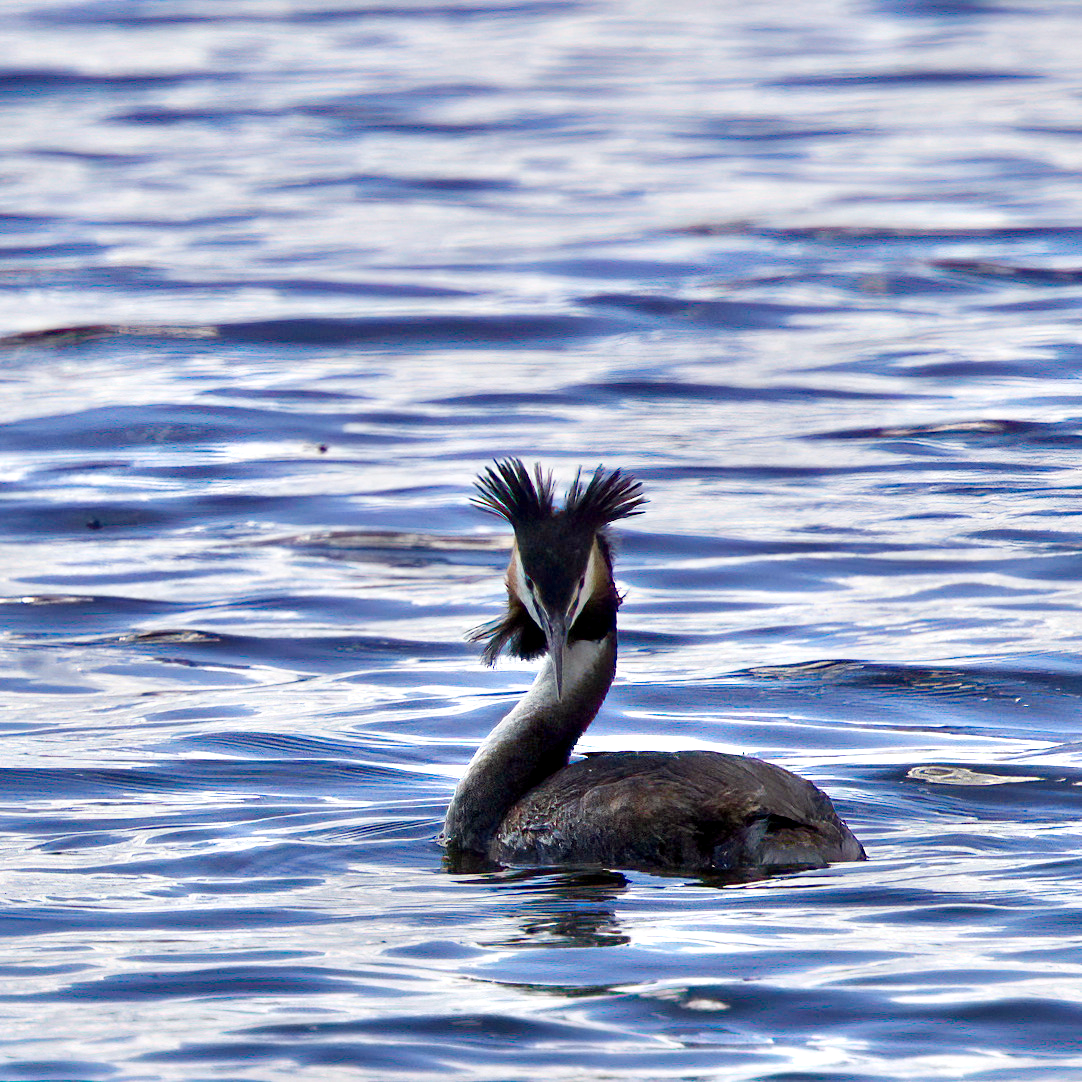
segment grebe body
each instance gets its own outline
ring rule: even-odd
[[[479,479],[477,505],[508,520],[516,533],[507,575],[508,609],[501,618],[473,633],[474,640],[486,642],[483,659],[491,665],[502,650],[524,659],[543,657],[541,669],[530,689],[480,746],[454,791],[440,839],[453,856],[469,855],[506,865],[602,865],[606,867],[706,874],[824,866],[832,862],[864,859],[863,847],[836,813],[828,797],[812,783],[780,767],[755,758],[707,751],[601,753],[570,763],[573,746],[597,714],[614,678],[617,653],[616,615],[621,602],[613,577],[612,551],[606,529],[611,522],[639,513],[644,500],[639,482],[621,470],[597,469],[587,484],[576,477],[560,509],[555,506],[553,480],[536,466],[532,476],[518,459],[499,462]]]

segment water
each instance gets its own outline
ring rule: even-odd
[[[1082,1079],[1080,447],[1079,9],[1041,3],[618,3],[55,2],[3,4],[0,343],[0,682],[3,1079],[295,1079],[662,1080]],[[652,502],[619,532],[621,675],[585,749],[706,747],[759,753],[817,780],[864,841],[870,861],[720,889],[688,878],[578,870],[449,876],[434,841],[452,785],[473,749],[531,677],[528,665],[481,669],[463,634],[498,611],[507,532],[468,506],[471,479],[495,455],[543,459],[566,482],[579,464],[629,467]]]

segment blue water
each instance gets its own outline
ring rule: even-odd
[[[359,4],[320,0],[7,2],[0,34],[0,688],[0,1077],[6,1080],[657,1080],[1082,1080],[1082,457],[1081,8],[1043,2],[712,4],[674,0]],[[621,676],[583,749],[706,747],[762,754],[821,783],[866,845],[870,861],[734,887],[596,869],[448,875],[434,841],[451,788],[475,746],[532,677],[527,664],[484,670],[464,634],[499,611],[508,535],[468,504],[472,479],[496,455],[543,459],[566,482],[578,465],[624,466],[641,478],[652,503],[620,531]]]

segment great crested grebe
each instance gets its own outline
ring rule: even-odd
[[[476,505],[509,521],[515,535],[507,575],[508,609],[501,618],[476,630],[470,638],[486,643],[482,660],[492,665],[502,650],[525,660],[544,655],[542,667],[530,689],[480,746],[453,793],[440,840],[452,855],[474,855],[505,865],[601,865],[613,868],[709,873],[823,866],[829,862],[865,859],[862,845],[837,815],[828,797],[810,782],[760,759],[708,751],[602,753],[568,764],[573,746],[595,717],[614,679],[617,649],[616,615],[621,602],[613,577],[612,552],[606,529],[611,522],[640,513],[645,500],[639,481],[621,470],[598,468],[586,484],[577,475],[560,509],[555,506],[553,480],[536,465],[532,477],[519,459],[508,459],[491,466],[477,481]]]

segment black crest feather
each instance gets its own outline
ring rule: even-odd
[[[634,477],[619,469],[608,471],[599,465],[587,484],[583,486],[580,471],[571,485],[566,496],[563,513],[570,519],[599,529],[610,522],[642,513],[641,507],[648,501],[642,493],[641,483]]]
[[[534,521],[551,516],[554,512],[554,486],[551,474],[544,474],[539,463],[535,463],[533,479],[519,459],[512,458],[497,462],[478,478],[476,485],[479,494],[472,499],[475,506],[504,518],[513,525]]]
[[[646,501],[639,481],[620,469],[608,470],[599,465],[587,483],[583,483],[580,469],[568,490],[563,507],[558,513],[555,508],[552,472],[545,473],[539,463],[535,463],[532,477],[520,459],[510,458],[496,463],[477,479],[478,494],[472,502],[483,510],[503,517],[514,527],[561,515],[573,523],[597,530],[618,519],[642,513],[640,509]]]

